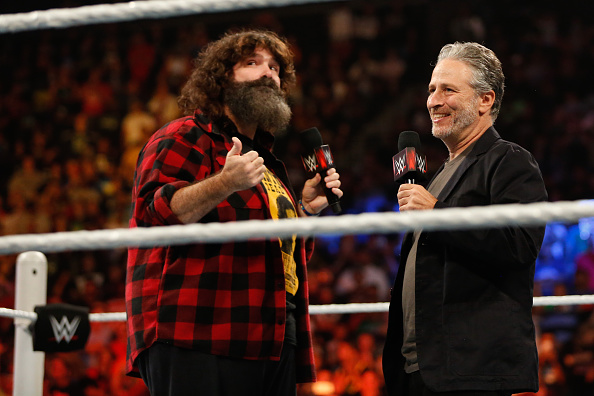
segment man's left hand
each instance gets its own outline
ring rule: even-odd
[[[399,188],[397,196],[398,197],[399,209],[400,211],[415,210],[422,210],[433,209],[437,200],[433,195],[426,190],[423,186],[415,184],[402,184]]]
[[[306,209],[310,213],[316,214],[318,213],[328,206],[328,201],[322,188],[322,182],[339,198],[343,197],[343,192],[340,188],[341,185],[340,176],[334,167],[327,171],[327,175],[325,176],[323,182],[321,175],[317,174],[312,178],[306,181],[302,193],[302,202]]]

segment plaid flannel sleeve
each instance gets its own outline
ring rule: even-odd
[[[200,146],[189,141],[184,133],[166,133],[155,135],[142,150],[139,156],[134,183],[134,216],[138,226],[151,226],[181,224],[181,222],[171,210],[171,199],[176,191],[208,176],[211,169],[210,158]]]

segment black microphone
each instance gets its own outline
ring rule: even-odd
[[[338,197],[332,191],[326,187],[324,180],[328,170],[335,167],[332,155],[328,145],[323,145],[322,137],[317,128],[313,127],[303,131],[300,134],[301,142],[304,152],[302,155],[302,159],[305,169],[311,177],[316,173],[320,173],[322,177],[322,187],[327,198],[329,204],[332,209],[333,213],[338,214],[342,211]]]
[[[399,134],[398,145],[399,153],[393,156],[394,181],[402,183],[406,182],[414,184],[417,181],[426,179],[427,170],[426,169],[426,157],[420,153],[420,149],[421,145],[418,133],[413,131],[404,131]]]

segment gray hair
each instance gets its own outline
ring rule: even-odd
[[[504,83],[505,77],[503,73],[501,63],[493,51],[475,42],[457,42],[443,46],[438,56],[437,63],[445,59],[454,59],[466,63],[471,69],[473,77],[470,84],[477,94],[481,94],[486,93],[492,90],[495,92],[495,99],[490,113],[493,122],[495,121],[500,111],[504,90]]]

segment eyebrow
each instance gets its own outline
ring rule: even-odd
[[[245,57],[244,59],[253,58],[259,58],[261,59],[265,57],[261,54],[254,52],[252,54]],[[280,63],[277,58],[273,55],[271,55],[271,61],[276,63],[276,64],[280,65]]]

